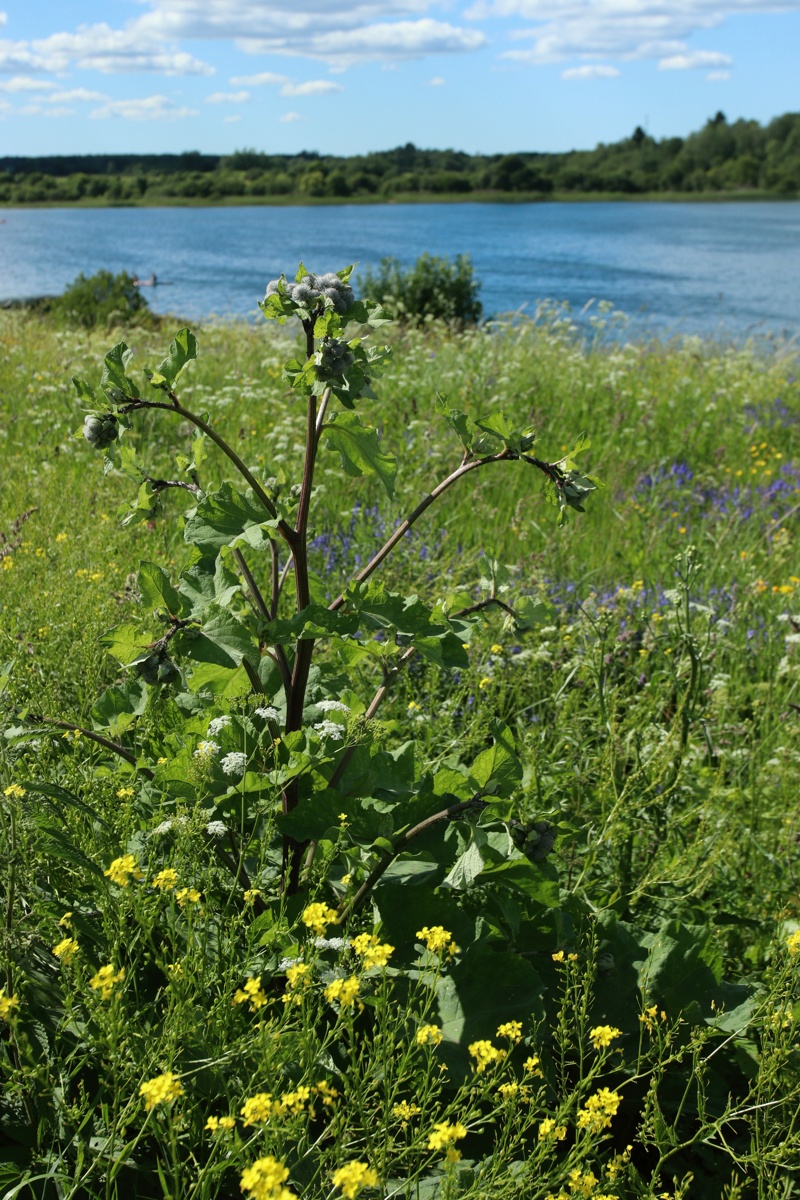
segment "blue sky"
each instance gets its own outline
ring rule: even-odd
[[[687,134],[721,108],[731,120],[744,116],[762,121],[800,107],[800,0],[27,0],[0,0],[0,155],[111,152],[179,152],[190,148],[222,153],[246,146],[280,154],[303,150],[351,154],[404,144],[480,152],[582,149],[629,135],[638,123],[656,137]]]

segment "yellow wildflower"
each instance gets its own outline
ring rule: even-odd
[[[158,1105],[168,1103],[184,1094],[184,1090],[179,1080],[170,1071],[153,1078],[149,1081],[142,1083],[139,1089],[139,1095],[143,1097],[145,1102],[145,1109],[149,1112]]]
[[[153,886],[160,890],[167,890],[174,889],[178,880],[178,876],[177,871],[173,868],[167,868],[156,874],[152,881]]]
[[[429,1135],[428,1142],[428,1149],[435,1150],[446,1150],[453,1146],[455,1142],[466,1137],[468,1132],[467,1128],[460,1122],[452,1124],[445,1122],[435,1123],[433,1130]]]
[[[798,930],[787,937],[787,947],[789,954],[793,956],[799,954],[800,954],[800,930]]]
[[[55,538],[55,543],[61,543],[67,541],[67,534],[63,532],[59,532]]]
[[[588,1198],[594,1194],[594,1189],[598,1181],[593,1172],[582,1173],[580,1168],[575,1168],[569,1173],[567,1186],[573,1194]]]
[[[236,1124],[235,1117],[226,1115],[221,1117],[209,1116],[204,1127],[204,1129],[216,1134],[220,1129],[228,1131],[234,1129]]]
[[[584,1106],[578,1113],[578,1128],[587,1130],[593,1134],[611,1126],[611,1120],[618,1110],[621,1099],[619,1093],[604,1087],[599,1089],[597,1093],[588,1097]]]
[[[500,654],[504,651],[502,645],[495,643],[490,648],[490,652],[493,654]]]
[[[12,797],[20,799],[26,794],[24,789],[19,784],[12,784],[4,790],[4,795],[7,797]]]
[[[511,1099],[519,1093],[520,1089],[520,1085],[515,1081],[500,1085],[498,1090],[502,1098],[505,1100]]]
[[[6,1022],[10,1021],[14,1009],[19,1008],[19,1001],[16,995],[7,996],[4,988],[0,990],[0,1019]]]
[[[71,919],[74,915],[72,911],[68,911],[70,912],[65,913],[59,921],[58,924],[61,928],[68,928],[71,923]]]
[[[302,1113],[311,1096],[311,1088],[301,1084],[295,1091],[283,1093],[280,1099],[273,1106],[273,1115],[277,1116],[292,1115],[298,1115]]]
[[[289,1176],[289,1170],[271,1155],[258,1159],[242,1173],[240,1181],[241,1191],[250,1193],[252,1200],[294,1200],[294,1194],[282,1185]]]
[[[320,1096],[325,1106],[332,1106],[335,1099],[337,1099],[339,1094],[337,1089],[324,1080],[314,1086],[313,1090]]]
[[[273,1114],[273,1102],[271,1093],[258,1093],[246,1100],[240,1111],[245,1127],[267,1121]]]
[[[538,1070],[540,1059],[538,1055],[531,1055],[525,1060],[524,1067],[525,1071],[534,1074],[541,1075],[541,1071]]]
[[[515,1020],[504,1023],[499,1026],[497,1030],[497,1037],[502,1038],[506,1038],[518,1044],[522,1037],[522,1026],[521,1022]]]
[[[492,679],[488,676],[484,676],[478,683],[478,687],[482,690],[486,690],[492,683]]]
[[[123,888],[128,886],[131,878],[139,881],[142,877],[142,873],[137,864],[133,854],[127,854],[113,860],[109,867],[103,874],[114,883]]]
[[[553,962],[560,963],[564,961],[565,955],[563,950],[559,951],[551,955]]]
[[[355,952],[362,960],[365,969],[376,967],[382,968],[386,966],[395,948],[387,943],[381,943],[376,936],[364,933],[356,936],[352,942],[352,947]]]
[[[78,943],[76,939],[67,936],[53,948],[52,953],[65,964],[71,962],[78,950]]]
[[[195,904],[199,902],[201,898],[201,894],[196,888],[190,887],[185,887],[176,891],[175,895],[178,902],[181,907],[185,907],[187,903]]]
[[[342,1009],[354,1005],[359,993],[359,981],[355,975],[347,979],[339,979],[335,980],[325,988],[324,994],[326,999],[331,1003],[338,1000]]]
[[[483,1073],[491,1065],[501,1062],[506,1056],[506,1052],[495,1048],[489,1040],[478,1040],[468,1045],[469,1054],[476,1059],[476,1070],[478,1074]]]
[[[96,974],[89,980],[90,986],[93,990],[100,991],[102,1000],[106,1001],[111,998],[115,984],[125,979],[125,970],[123,966],[115,975],[113,965],[107,965],[99,968]]]
[[[257,897],[261,896],[261,891],[256,888],[252,888],[245,890],[243,897],[246,903],[253,904]]]
[[[392,1115],[404,1122],[408,1121],[412,1117],[422,1112],[421,1107],[405,1100],[393,1106],[392,1111]]]
[[[333,1185],[340,1190],[347,1200],[353,1200],[364,1187],[376,1186],[378,1181],[377,1173],[365,1163],[354,1161],[336,1170],[332,1176]]]
[[[117,798],[125,798],[130,797],[134,795],[134,788],[125,787],[117,790],[116,795]]]
[[[302,1005],[302,989],[311,984],[311,967],[304,963],[298,963],[286,969],[287,988],[282,997],[283,1004],[289,1004]]]
[[[443,1036],[441,1030],[438,1026],[431,1024],[425,1024],[418,1029],[416,1035],[416,1043],[420,1045],[440,1045]]]
[[[567,1130],[565,1125],[558,1125],[553,1118],[546,1118],[539,1124],[538,1136],[538,1140],[541,1141],[551,1137],[556,1141],[563,1140],[566,1136]]]
[[[615,1027],[607,1025],[598,1026],[590,1030],[589,1037],[595,1050],[608,1047],[613,1040],[622,1036],[622,1031]]]
[[[247,979],[242,989],[237,989],[232,1002],[235,1005],[249,1003],[251,1011],[256,1011],[265,1006],[268,1002],[268,998],[263,990],[259,979],[251,977]]]
[[[452,934],[439,925],[431,927],[425,926],[415,935],[423,941],[427,950],[432,953],[440,954],[446,950],[450,957],[459,950],[452,940]]]
[[[301,916],[301,922],[319,937],[323,937],[328,925],[336,921],[337,915],[335,911],[326,904],[321,902],[317,902],[309,905],[305,908]]]

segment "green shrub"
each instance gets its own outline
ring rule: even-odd
[[[135,286],[133,276],[125,272],[114,275],[109,271],[102,270],[87,278],[82,272],[60,297],[56,298],[50,306],[50,311],[68,325],[89,328],[114,324],[151,324],[153,316],[146,299],[139,288]]]
[[[478,324],[482,314],[482,306],[478,298],[481,285],[475,276],[469,255],[458,255],[452,260],[425,253],[419,257],[413,268],[403,269],[397,259],[389,257],[382,259],[378,273],[367,272],[363,285],[364,292],[389,307],[397,318],[409,323],[421,325],[428,319],[442,319],[462,326]]]

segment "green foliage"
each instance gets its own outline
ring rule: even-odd
[[[102,270],[87,278],[81,273],[61,296],[49,302],[49,309],[57,319],[68,325],[89,329],[126,324],[146,324],[152,321],[152,315],[147,302],[140,289],[134,285],[133,276],[124,272],[114,275],[109,271]]]
[[[284,530],[302,528],[306,443],[323,338],[371,343],[360,317],[341,330],[324,304],[303,315],[302,387],[286,388],[286,338],[244,326],[206,330],[196,359],[186,330],[176,336],[177,357],[143,330],[108,352],[97,337],[50,333],[40,321],[2,314],[6,467],[0,486],[0,689],[4,714],[0,750],[2,1166],[4,1189],[71,1198],[234,1197],[267,1154],[286,1164],[286,1188],[311,1200],[343,1193],[334,1173],[358,1161],[378,1176],[369,1196],[463,1195],[485,1200],[593,1192],[616,1197],[790,1195],[797,1168],[797,916],[791,870],[797,761],[796,583],[791,526],[800,443],[796,357],[686,344],[582,348],[563,311],[502,329],[405,329],[375,402],[354,386],[327,400],[318,448],[343,416],[371,426],[380,454],[395,456],[391,500],[378,473],[348,475],[338,450],[317,456],[306,530],[307,602]],[[575,484],[589,453],[607,484],[558,532],[535,479]],[[117,423],[120,437],[102,450],[103,488],[74,432],[77,410]],[[281,889],[284,856],[306,841],[297,882]],[[302,713],[286,699],[307,654],[310,659]],[[276,1107],[249,1126],[241,1109],[257,1098]],[[323,942],[302,916],[312,904],[324,905]],[[420,931],[439,925],[446,939],[435,952]],[[64,364],[93,380],[68,390]],[[174,397],[141,364],[174,383]]]
[[[397,259],[389,257],[382,259],[378,273],[367,272],[363,285],[365,290],[379,298],[399,320],[418,325],[431,320],[444,320],[462,326],[474,324],[480,320],[482,309],[478,296],[481,285],[475,277],[469,255],[459,255],[453,260],[424,253],[419,257],[413,267],[404,269]]]

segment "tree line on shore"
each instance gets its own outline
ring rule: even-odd
[[[645,194],[760,193],[784,196],[800,195],[800,113],[786,113],[764,126],[753,120],[730,121],[719,111],[702,129],[686,137],[655,139],[638,126],[630,137],[586,151],[474,155],[452,150],[424,150],[411,143],[391,150],[346,157],[304,151],[294,155],[277,155],[246,148],[225,156],[189,152],[175,155],[115,154],[0,158],[0,203],[170,203],[196,200],[212,203],[230,200],[388,198],[423,194],[432,198],[474,194],[543,197],[553,194]]]

